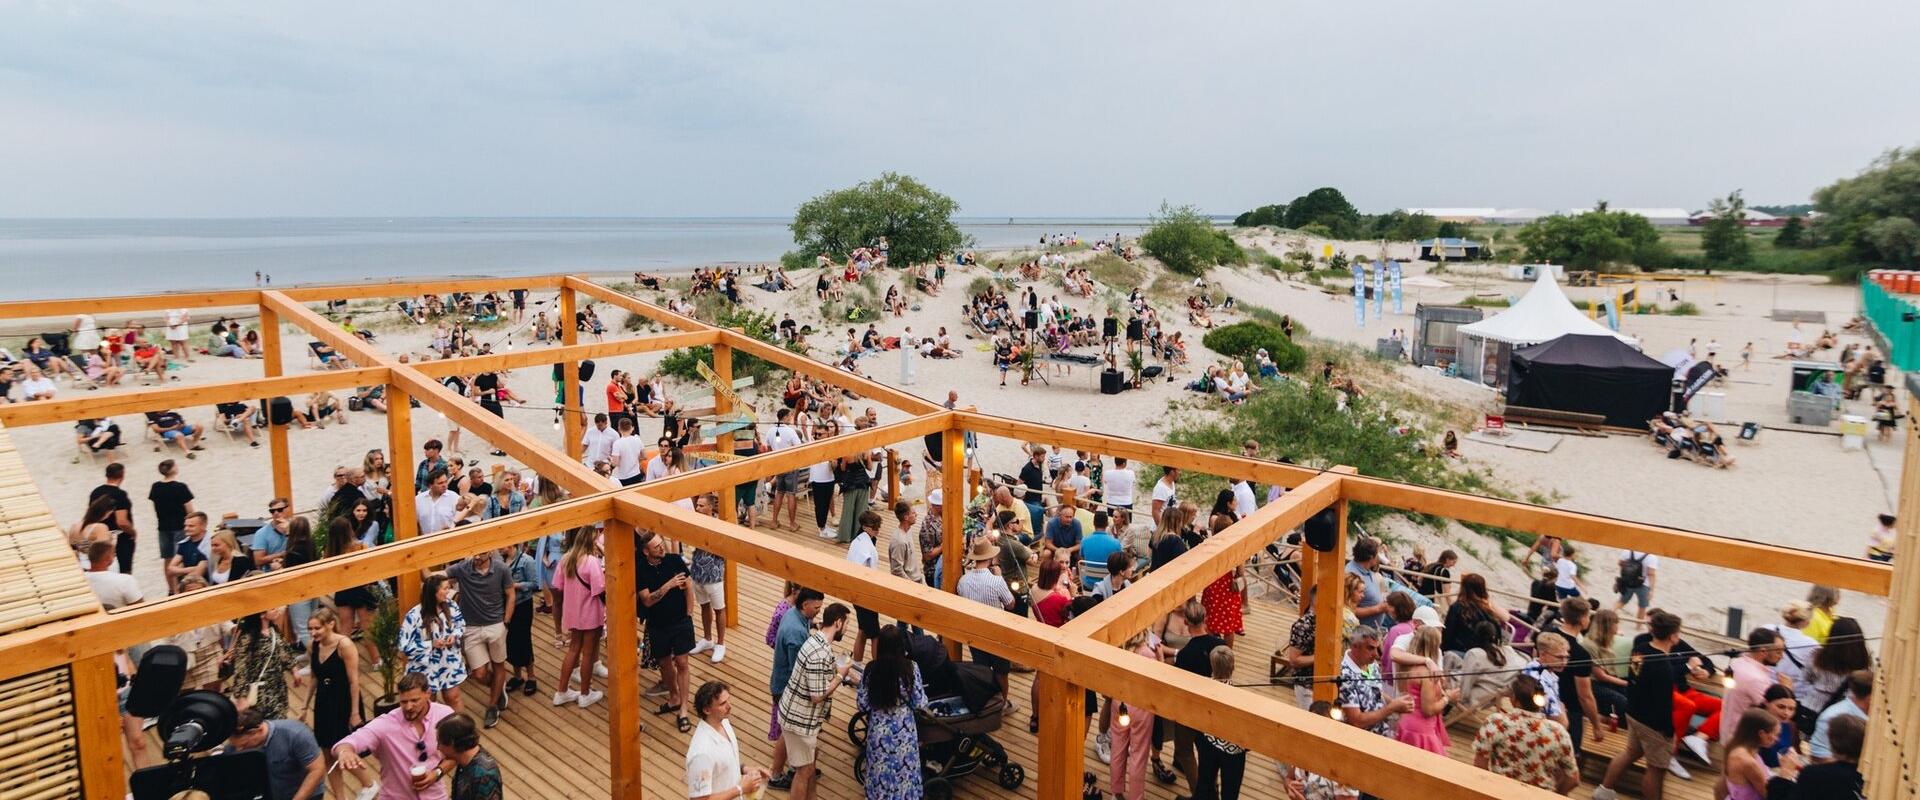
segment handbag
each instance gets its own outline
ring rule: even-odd
[[[272,655],[280,648],[277,631],[270,629],[269,634],[267,657],[263,658],[260,670],[254,681],[249,683],[243,698],[244,704],[242,708],[248,708],[255,707],[258,702],[260,688],[264,682],[265,677],[273,663]]]

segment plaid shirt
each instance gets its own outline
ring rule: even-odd
[[[781,697],[780,711],[782,727],[804,734],[817,733],[830,716],[832,701],[830,697],[816,704],[812,698],[825,695],[837,679],[835,657],[828,639],[817,630],[810,634],[808,640],[800,649],[791,676]]]

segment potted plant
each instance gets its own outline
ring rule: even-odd
[[[1021,349],[1017,358],[1022,373],[1021,384],[1027,386],[1033,376],[1036,362],[1036,345],[1030,345]]]
[[[395,695],[395,684],[404,664],[398,641],[400,624],[397,600],[390,594],[385,594],[367,627],[366,635],[372,639],[374,649],[380,659],[378,670],[382,683],[382,692],[374,702],[374,712],[376,716],[398,707]]]
[[[1145,367],[1145,355],[1142,347],[1136,347],[1128,351],[1127,358],[1130,374],[1130,382],[1132,387],[1136,389],[1140,388],[1142,380],[1141,376]]]

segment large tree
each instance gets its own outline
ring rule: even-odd
[[[1850,256],[1860,262],[1900,266],[1920,265],[1920,149],[1895,149],[1885,153],[1857,176],[1840,180],[1814,192],[1815,207],[1821,214],[1813,220],[1812,231],[1819,242],[1846,245]]]
[[[1337,188],[1321,187],[1297,198],[1286,206],[1284,220],[1286,228],[1303,229],[1314,223],[1322,224],[1338,238],[1350,238],[1360,234],[1361,216],[1357,210]]]
[[[798,250],[788,255],[808,264],[821,253],[837,261],[846,258],[855,248],[878,245],[884,236],[889,248],[889,262],[898,265],[927,263],[965,246],[965,237],[952,220],[959,204],[909,176],[888,172],[875,179],[844,189],[828,192],[801,204],[790,227]]]
[[[1645,217],[1627,212],[1609,211],[1603,201],[1594,210],[1571,216],[1558,214],[1529,223],[1517,233],[1516,238],[1525,249],[1529,260],[1586,269],[1615,264],[1632,264],[1655,269],[1672,265],[1672,252],[1659,239],[1659,233]]]
[[[1739,189],[1725,197],[1712,200],[1708,210],[1712,217],[1705,225],[1702,234],[1702,244],[1706,266],[1736,268],[1745,265],[1751,260],[1750,246],[1745,226],[1746,205]]]

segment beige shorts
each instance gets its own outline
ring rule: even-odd
[[[725,588],[725,583],[702,584],[697,582],[692,584],[694,597],[697,604],[704,606],[709,606],[715,611],[726,609]]]
[[[1647,770],[1665,770],[1672,760],[1675,743],[1673,736],[1661,733],[1629,717],[1630,749],[1638,749],[1644,754]]]
[[[818,736],[818,730],[811,733],[800,733],[791,728],[783,728],[782,739],[786,745],[789,765],[793,767],[803,767],[812,765],[816,760]]]
[[[504,623],[466,627],[462,648],[469,671],[474,670],[486,665],[503,663],[507,660],[506,649],[506,627]]]

